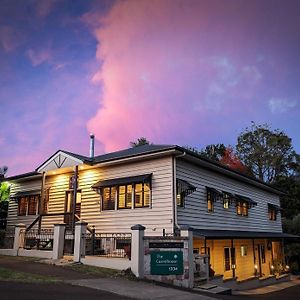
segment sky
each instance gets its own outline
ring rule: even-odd
[[[118,1],[108,0],[95,1],[89,0],[0,0],[0,166],[7,165],[9,176],[32,171],[59,149],[85,155],[89,155],[89,134],[94,133],[96,138],[95,151],[97,155],[130,147],[129,143],[142,136],[156,144],[174,144],[202,148],[209,144],[220,143],[235,145],[237,137],[253,121],[259,124],[267,123],[274,129],[279,128],[292,138],[295,150],[300,153],[300,1],[288,0],[127,0]]]

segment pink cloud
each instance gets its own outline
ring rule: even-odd
[[[5,52],[10,52],[16,49],[19,45],[23,43],[23,38],[21,33],[17,31],[13,28],[11,26],[3,25],[4,26],[0,26],[0,45],[1,45]]]
[[[103,86],[103,93],[96,115],[88,122],[88,127],[105,146],[106,152],[128,146],[129,142],[141,136],[145,136],[153,142],[176,143],[191,141],[196,132],[209,134],[212,122],[211,113],[216,112],[223,114],[229,113],[229,108],[242,84],[247,84],[243,78],[242,67],[225,52],[235,46],[243,36],[237,32],[236,26],[229,24],[227,29],[222,28],[218,41],[213,33],[220,29],[219,25],[211,26],[213,18],[222,14],[221,9],[213,10],[215,3],[210,8],[210,16],[201,1],[155,1],[118,1],[106,16],[89,13],[84,16],[84,21],[92,27],[98,42],[96,57],[103,65],[93,77],[93,81]],[[246,69],[247,76],[258,76],[259,69]],[[228,30],[232,35],[225,34]]]
[[[31,62],[33,66],[37,66],[45,62],[49,62],[51,59],[51,55],[50,51],[46,49],[37,51],[32,49],[30,49],[26,51],[26,54]]]

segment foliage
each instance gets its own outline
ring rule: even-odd
[[[146,137],[141,137],[139,138],[135,141],[130,142],[130,145],[132,148],[145,145],[149,145],[150,143],[147,139]]]
[[[247,169],[247,168],[240,160],[235,154],[233,148],[230,146],[229,146],[225,149],[223,157],[221,157],[220,162],[222,164],[229,167],[234,170],[244,173],[246,173]]]
[[[285,245],[285,253],[288,259],[288,263],[290,266],[292,272],[299,272],[300,270],[300,244],[299,242],[297,243],[289,243]],[[293,218],[294,219],[289,219],[283,218],[282,222],[283,224],[283,231],[287,233],[298,235],[300,235],[300,213]]]
[[[218,162],[224,157],[226,149],[226,146],[223,144],[210,144],[200,151],[199,155],[200,154],[207,158]]]
[[[238,157],[241,159],[242,163],[248,167],[256,178],[268,183],[274,183],[279,176],[288,176],[290,171],[290,167],[295,159],[295,153],[292,146],[291,139],[284,132],[277,129],[275,130],[271,130],[269,125],[265,124],[261,125],[257,125],[252,121],[251,127],[244,130],[238,137],[236,148]]]
[[[0,202],[5,201],[7,201],[9,198],[10,191],[10,187],[8,183],[4,182],[0,183]]]

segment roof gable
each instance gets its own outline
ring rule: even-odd
[[[72,167],[85,162],[85,160],[83,156],[75,155],[71,153],[66,151],[59,150],[36,169],[36,171],[41,173],[62,168]]]

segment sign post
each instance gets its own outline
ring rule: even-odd
[[[180,251],[153,251],[155,252],[151,252],[151,275],[182,275],[183,273],[183,253]]]

